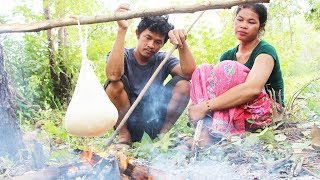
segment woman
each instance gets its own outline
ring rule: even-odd
[[[265,41],[258,39],[265,28],[267,17],[267,8],[262,4],[257,3],[253,4],[247,4],[239,6],[236,11],[236,16],[234,20],[234,31],[235,35],[239,41],[239,45],[227,51],[221,56],[220,61],[216,66],[206,64],[199,67],[193,72],[192,81],[191,97],[192,103],[189,107],[189,116],[192,122],[196,122],[203,118],[205,127],[201,132],[202,145],[212,142],[213,138],[220,138],[226,135],[243,133],[247,130],[252,131],[266,126],[270,124],[272,120],[271,106],[272,100],[267,93],[271,91],[276,95],[276,102],[283,106],[283,88],[283,80],[278,57],[275,49]]]

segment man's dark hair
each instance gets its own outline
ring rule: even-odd
[[[137,28],[138,32],[138,36],[139,35],[146,29],[151,30],[149,31],[154,32],[164,36],[165,37],[164,41],[164,45],[166,43],[169,38],[167,33],[175,27],[170,23],[168,21],[169,16],[168,15],[164,15],[162,16],[156,16],[146,17],[142,17],[140,22]]]

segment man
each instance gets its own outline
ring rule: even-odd
[[[166,55],[166,52],[158,52],[170,37],[170,43],[177,45],[179,53],[180,61],[175,57],[171,56],[162,68],[150,87],[130,116],[124,126],[120,129],[118,143],[122,143],[131,145],[132,142],[140,141],[145,131],[153,140],[160,133],[166,133],[177,120],[189,102],[190,80],[193,72],[196,67],[195,61],[188,47],[186,40],[186,32],[183,30],[173,30],[174,27],[168,21],[168,16],[157,16],[153,17],[143,17],[137,28],[136,33],[138,42],[135,48],[128,49],[124,47],[126,33],[129,26],[129,21],[125,20],[118,21],[118,29],[117,36],[112,49],[107,58],[106,73],[108,80],[105,85],[106,92],[110,99],[118,109],[119,116],[116,128],[128,110]],[[128,4],[121,4],[115,12],[125,12],[130,10]],[[173,77],[164,87],[163,84],[170,73]]]

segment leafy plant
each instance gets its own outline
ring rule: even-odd
[[[159,135],[159,137],[154,140],[153,141],[147,133],[144,133],[142,138],[141,141],[142,142],[135,142],[133,145],[134,148],[133,153],[134,156],[142,158],[149,159],[154,155],[168,152],[170,146],[174,145],[174,138],[170,137],[173,135],[169,132],[168,133]]]
[[[263,140],[269,143],[274,144],[275,142],[275,137],[274,133],[271,129],[267,127],[268,128],[266,128],[260,132],[257,136],[258,137]]]

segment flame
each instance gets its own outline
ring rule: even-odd
[[[128,155],[124,149],[119,148],[115,146],[110,146],[107,148],[106,155],[109,156],[111,154],[116,157],[119,163],[119,167],[121,171],[125,171],[128,167],[130,163],[130,160],[132,165],[132,158],[128,156]]]
[[[93,158],[93,152],[91,149],[87,151],[82,151],[80,155],[81,159],[84,161],[88,162],[93,163],[92,156]]]
[[[119,153],[118,158],[119,156],[119,161],[120,167],[122,170],[126,170],[128,166],[129,160],[129,158],[123,153]]]
[[[79,169],[75,166],[73,166],[67,170],[71,173],[74,173]]]

